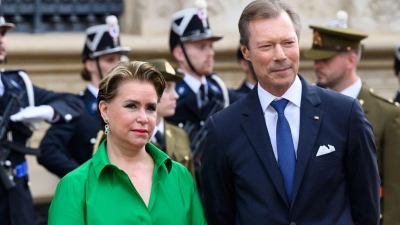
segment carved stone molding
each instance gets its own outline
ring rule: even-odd
[[[368,32],[391,32],[400,33],[400,2],[399,0],[341,0],[333,1],[307,0],[287,0],[300,15],[304,31],[307,31],[309,24],[316,24],[322,25],[334,19],[337,11],[342,10],[348,11],[349,19],[348,23],[350,27]],[[170,19],[173,14],[178,11],[185,8],[194,7],[194,1],[180,0],[169,1],[163,0],[125,0],[125,9],[124,16],[137,19],[131,19],[125,23],[123,29],[127,31],[134,27],[136,27],[132,34],[138,34],[143,36],[152,35],[169,34]],[[224,34],[237,34],[237,23],[241,13],[244,8],[252,0],[209,0],[208,3],[209,18],[212,29],[216,32]]]

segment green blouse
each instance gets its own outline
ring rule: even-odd
[[[86,224],[90,225],[131,224],[163,225],[167,224],[184,225],[206,224],[203,210],[197,190],[191,174],[184,166],[172,160],[163,152],[150,143],[146,144],[146,151],[152,156],[154,163],[153,181],[148,208],[131,182],[127,174],[109,161],[105,146],[106,141],[103,141],[98,150],[91,159],[61,179],[57,187],[54,198],[49,209],[48,225],[57,225],[70,224],[77,225]]]

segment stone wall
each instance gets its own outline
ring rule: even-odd
[[[294,0],[289,2],[300,12],[303,28],[300,41],[301,53],[311,46],[311,31],[308,27],[309,24],[323,24],[333,19],[337,10],[342,9],[347,10],[349,14],[349,26],[368,32],[370,36],[365,40],[366,49],[358,69],[358,73],[362,80],[383,96],[389,98],[393,97],[398,87],[397,79],[393,75],[393,50],[397,42],[400,42],[400,2],[396,0],[349,0],[326,1]],[[18,34],[12,33],[8,35],[9,50],[8,64],[3,67],[7,69],[18,68],[26,69],[34,84],[51,90],[77,93],[85,88],[85,83],[80,79],[79,72],[82,67],[80,56],[85,37],[84,33],[60,33],[30,34]],[[170,16],[175,12],[183,8],[192,6],[193,1],[177,0],[173,1],[159,0],[131,0],[125,2],[125,12],[120,19],[123,34],[121,39],[123,44],[132,48],[129,58],[133,60],[144,60],[161,57],[167,58],[174,64],[169,52],[168,43]],[[215,33],[224,35],[224,39],[215,43],[216,59],[215,70],[226,83],[228,87],[234,87],[241,84],[243,76],[236,63],[236,51],[238,40],[237,22],[241,12],[250,0],[209,0],[209,12],[211,26]],[[58,179],[48,173],[41,167],[36,164],[36,159],[29,157],[29,164],[32,184],[31,188],[36,201],[48,201],[51,197]],[[316,81],[312,69],[312,61],[301,58],[300,73],[311,82]],[[43,123],[31,142],[36,147],[48,125]]]

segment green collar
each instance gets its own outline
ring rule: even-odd
[[[107,139],[105,139],[101,144],[95,154],[93,155],[92,160],[96,176],[98,179],[100,175],[103,170],[106,166],[112,166],[117,167],[114,165],[110,163],[107,153],[106,148]],[[157,168],[161,166],[165,168],[166,169],[168,173],[170,173],[172,166],[172,161],[167,154],[162,151],[152,144],[151,143],[147,143],[145,147],[146,151],[150,154],[155,164],[155,168]]]

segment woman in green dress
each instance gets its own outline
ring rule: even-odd
[[[72,224],[76,225],[85,224],[175,224],[206,224],[201,203],[191,174],[184,166],[172,160],[163,152],[149,142],[156,124],[156,108],[165,87],[165,81],[162,75],[151,65],[144,62],[133,61],[131,62],[122,62],[110,70],[100,84],[97,102],[107,137],[100,145],[98,149],[91,159],[64,177],[58,185],[49,212],[49,225]]]

